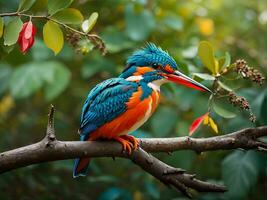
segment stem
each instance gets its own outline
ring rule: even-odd
[[[13,16],[18,16],[18,12],[14,12],[10,13],[0,13],[0,17]]]
[[[54,22],[64,27],[65,28],[70,30],[81,35],[88,37],[93,37],[99,39],[101,38],[97,35],[95,34],[88,34],[77,30],[67,25],[52,18],[48,16],[45,16],[46,19]]]
[[[211,110],[211,107],[214,100],[214,98],[217,94],[217,87],[220,75],[217,75],[215,78],[215,79],[212,85],[212,90],[213,92],[209,98],[208,103],[208,112],[212,111]]]

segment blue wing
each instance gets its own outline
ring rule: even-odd
[[[90,92],[84,104],[82,109],[80,129],[81,140],[86,141],[91,132],[92,132],[102,125],[112,120],[121,114],[126,111],[126,104],[131,96],[133,92],[137,91],[138,87],[138,84],[134,82],[129,82],[122,78],[113,78],[105,81],[99,84],[94,88]]]

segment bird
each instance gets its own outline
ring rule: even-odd
[[[135,137],[129,134],[139,128],[149,119],[156,109],[159,103],[160,97],[160,86],[165,83],[172,82],[186,86],[197,90],[211,92],[208,88],[189,77],[178,71],[178,65],[172,56],[166,51],[152,43],[147,43],[144,47],[134,52],[127,60],[125,68],[118,77],[108,79],[96,85],[89,93],[82,108],[81,119],[79,131],[81,141],[93,141],[102,139],[109,140],[113,140],[119,142],[122,146],[122,150],[129,154],[138,148],[139,142]],[[88,175],[88,169],[90,158],[84,157],[75,159],[73,171],[73,177],[84,176]]]

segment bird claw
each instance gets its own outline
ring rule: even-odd
[[[139,141],[134,137],[129,135],[125,135],[115,138],[114,139],[120,143],[121,143],[122,147],[122,151],[128,153],[129,156],[132,152],[132,149],[135,150],[137,149],[139,145]]]
[[[137,140],[134,136],[128,135],[125,135],[121,136],[121,137],[130,142],[131,145],[134,150],[137,150],[139,145],[139,140]]]

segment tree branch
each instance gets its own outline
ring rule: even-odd
[[[72,159],[79,157],[119,157],[131,159],[136,164],[162,182],[179,190],[188,197],[191,197],[191,189],[201,192],[222,192],[227,191],[225,187],[201,181],[195,178],[195,176],[185,173],[184,170],[178,169],[168,165],[159,160],[147,152],[171,152],[179,150],[193,150],[197,152],[234,149],[240,148],[245,149],[254,149],[267,152],[267,144],[257,139],[267,135],[267,126],[244,129],[230,134],[206,138],[192,138],[188,137],[166,138],[160,138],[140,139],[140,148],[132,153],[130,156],[121,151],[121,146],[119,143],[111,141],[92,141],[88,142],[74,141],[58,141],[55,135],[53,122],[54,107],[52,106],[49,113],[47,131],[45,138],[39,142],[27,146],[4,152],[0,154],[0,173],[2,173],[15,169],[33,164],[57,160]]]

